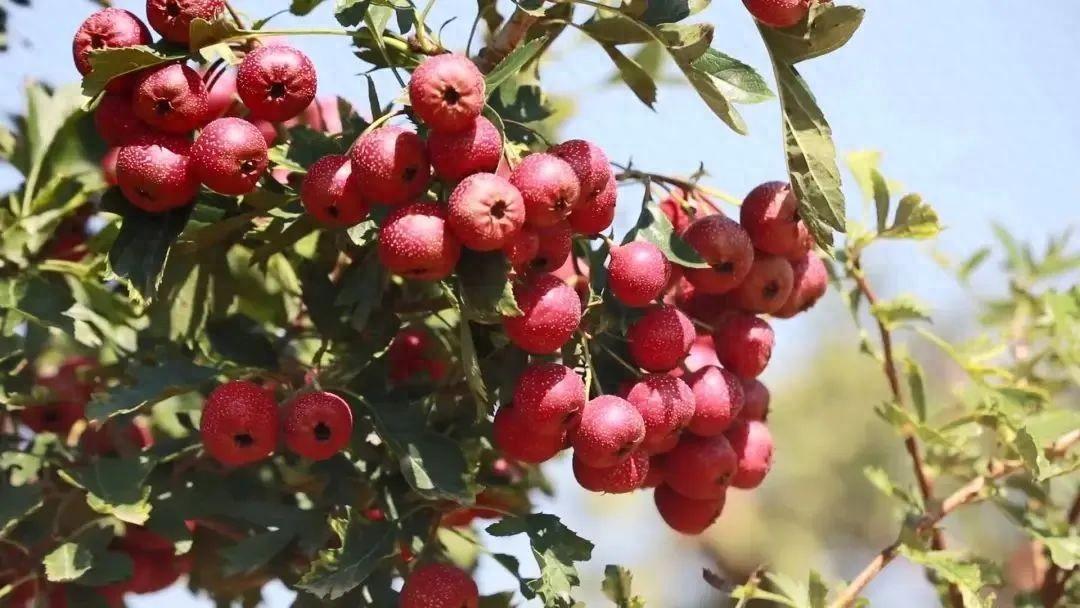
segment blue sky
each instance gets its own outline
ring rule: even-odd
[[[832,123],[841,152],[877,147],[885,152],[884,173],[931,201],[948,227],[936,245],[945,252],[960,256],[990,241],[990,222],[997,221],[1022,238],[1038,241],[1078,220],[1076,164],[1080,156],[1080,129],[1075,72],[1067,58],[1080,57],[1080,5],[1071,0],[1045,0],[1039,3],[973,2],[914,3],[902,0],[874,0],[861,31],[846,48],[801,68]],[[604,84],[611,71],[609,59],[597,46],[567,35],[543,69],[543,81],[551,92],[577,96],[577,112],[565,127],[565,135],[597,141],[617,162],[629,159],[650,171],[686,175],[704,161],[712,184],[739,196],[760,182],[784,177],[778,104],[768,103],[744,109],[752,135],[739,137],[711,115],[690,88],[663,85],[655,113],[639,103],[627,89]],[[77,78],[70,56],[70,36],[93,5],[75,0],[33,0],[37,10],[11,9],[12,51],[0,57],[0,111],[18,112],[23,104],[19,83],[29,77],[60,84]],[[642,560],[642,539],[653,548],[686,554],[650,510],[649,496],[612,499],[603,516],[608,530],[635,527],[633,540],[612,533],[592,535],[598,546],[596,564]],[[900,288],[895,278],[939,308],[957,314],[969,304],[928,256],[912,257],[908,247],[883,246],[866,261],[886,295]],[[292,41],[311,55],[320,70],[320,92],[365,100],[364,67],[349,54],[345,38],[296,37]],[[754,65],[771,77],[758,33],[739,2],[719,0],[695,19],[716,24],[715,47]],[[597,530],[597,513],[566,479],[567,462],[553,466],[565,494],[549,509],[567,518],[569,525]],[[813,314],[782,326],[774,375],[799,362],[798,338],[815,335],[826,316]],[[432,19],[437,24],[461,9],[461,16],[444,29],[444,42],[453,48],[462,46],[473,16],[473,1],[439,0]],[[899,595],[897,590],[920,581],[917,572],[900,568],[872,586],[876,605],[911,606],[910,587]],[[237,0],[234,4],[257,18],[289,3],[284,0]],[[480,581],[485,592],[513,587],[511,582],[485,564]],[[176,591],[133,606],[196,606]],[[621,199],[620,225],[626,226],[636,214],[637,196],[628,194]],[[333,19],[325,7],[303,21],[304,25],[331,24]],[[114,4],[142,14],[141,2],[123,0]],[[684,577],[687,585],[701,586],[696,566]],[[281,591],[269,594],[274,607],[288,604]],[[390,81],[384,81],[383,100],[397,95]],[[0,169],[0,186],[11,186],[13,176]],[[299,23],[287,15],[274,24],[282,28]],[[851,208],[859,207],[855,189],[848,187]],[[987,268],[982,279],[993,279],[993,268]],[[511,543],[508,548],[521,552],[523,545]],[[835,297],[825,306],[840,307]]]

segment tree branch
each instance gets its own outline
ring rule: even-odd
[[[1040,592],[1040,597],[1045,608],[1052,608],[1058,604],[1064,594],[1067,582],[1077,571],[1077,567],[1065,570],[1056,564],[1052,564],[1045,576]],[[1070,528],[1080,521],[1080,491],[1078,491],[1068,512],[1066,520]],[[1080,431],[1073,431],[1072,435],[1080,438]]]
[[[521,44],[527,35],[530,28],[537,22],[539,18],[520,9],[516,9],[508,20],[495,35],[491,44],[480,51],[475,61],[482,72],[487,73]]]

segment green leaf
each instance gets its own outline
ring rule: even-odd
[[[120,414],[129,413],[154,404],[171,397],[193,391],[214,377],[219,372],[214,369],[198,365],[188,359],[180,357],[172,357],[161,360],[156,364],[137,362],[132,364],[128,371],[128,375],[135,380],[133,384],[114,387],[103,393],[97,394],[87,407],[87,418],[94,420],[103,420]]]
[[[840,48],[848,42],[860,26],[864,16],[865,10],[856,6],[823,4],[816,6],[807,22],[792,28],[774,29],[773,41],[773,50],[787,63],[793,64],[824,55]]]
[[[96,511],[108,515],[112,515],[123,521],[137,525],[143,525],[149,517],[151,506],[149,499],[150,488],[143,484],[156,462],[147,456],[125,458],[102,457],[90,464],[70,469],[64,469],[59,472],[65,480],[88,491],[87,504]]]
[[[460,292],[462,312],[465,318],[479,323],[494,324],[501,323],[504,316],[518,316],[522,314],[514,297],[512,283],[509,278],[509,265],[505,256],[500,252],[482,253],[466,249],[462,253],[461,259],[457,267],[457,273]]]
[[[988,564],[980,561],[965,559],[957,553],[945,551],[923,551],[903,544],[900,549],[900,553],[916,564],[921,565],[934,572],[944,580],[958,587],[964,599],[964,605],[973,608],[992,608],[994,596],[990,594],[985,598],[979,594],[985,587],[1000,584],[1000,574]]]
[[[714,28],[711,24],[703,23],[690,25],[663,25],[656,28],[656,34],[676,61],[685,63],[695,62],[708,53],[721,54],[710,48],[714,35]],[[730,60],[730,57],[723,56]]]
[[[505,82],[520,71],[527,64],[536,57],[539,52],[544,48],[548,40],[547,36],[542,36],[517,47],[493,68],[485,77],[486,89],[489,98]]]
[[[481,413],[486,413],[491,407],[488,391],[480,366],[479,360],[476,351],[470,322],[462,320],[459,324],[460,355],[466,382],[476,403],[479,418]]]
[[[359,25],[364,19],[368,11],[370,0],[335,0],[334,13],[337,20],[343,27],[353,27]]]
[[[711,0],[630,0],[627,7],[627,12],[634,16],[639,20],[648,25],[657,25],[681,21],[702,11],[709,6]]]
[[[220,551],[224,564],[223,574],[229,576],[251,572],[267,564],[287,547],[295,536],[295,531],[290,529],[278,529],[246,537],[239,542]]]
[[[317,7],[326,0],[292,0],[289,10],[293,15],[304,16],[309,14]]]
[[[1066,409],[1051,409],[1025,417],[1024,425],[1017,433],[1016,446],[1024,462],[1032,471],[1038,480],[1045,480],[1061,472],[1066,465],[1051,462],[1046,456],[1046,449],[1051,447],[1055,441],[1067,433],[1080,427],[1080,412]]]
[[[381,302],[387,278],[387,274],[373,247],[370,252],[358,262],[353,264],[345,273],[341,280],[335,305],[348,311],[351,327],[358,332],[366,327],[371,314]]]
[[[873,201],[876,209],[877,229],[880,232],[886,229],[891,197],[888,184],[878,168],[882,153],[875,151],[862,151],[848,154],[846,158],[849,169],[855,177],[864,198],[868,201]]]
[[[871,306],[871,312],[875,318],[889,329],[893,329],[907,322],[918,321],[930,322],[929,311],[925,305],[917,301],[914,297],[907,295],[902,295],[894,299],[880,301]]]
[[[115,77],[166,63],[183,59],[187,55],[173,51],[158,50],[149,46],[141,45],[137,46],[108,48],[91,51],[89,58],[92,71],[83,77],[82,88],[84,97],[93,98],[103,92],[108,82]]]
[[[645,601],[634,595],[632,591],[632,573],[627,569],[617,565],[606,565],[605,570],[605,576],[602,586],[603,593],[608,598],[619,608],[645,608]]]
[[[689,65],[694,73],[708,78],[725,99],[733,103],[752,104],[769,100],[775,97],[765,80],[754,68],[734,58],[713,49],[709,49],[701,56]]]
[[[629,242],[635,240],[650,242],[658,247],[670,261],[685,267],[696,268],[707,268],[708,265],[693,248],[677,235],[672,224],[667,217],[653,201],[647,201],[643,206],[641,214],[636,225],[628,234],[624,242]]]
[[[337,600],[360,585],[388,558],[395,554],[395,528],[388,522],[369,522],[363,517],[350,511],[347,522],[348,526],[342,539],[341,548],[322,551],[298,583],[297,587],[324,600]]]
[[[47,555],[43,560],[47,580],[51,582],[67,582],[76,580],[91,569],[93,558],[92,551],[72,541],[61,545]]]
[[[0,479],[0,493],[4,498],[0,502],[0,538],[4,537],[15,526],[38,510],[44,504],[41,487],[35,484],[29,484],[14,486],[8,484],[6,472]]]
[[[927,418],[927,406],[924,377],[923,371],[919,363],[910,357],[905,357],[904,362],[905,373],[907,378],[909,391],[912,400],[913,406],[921,422],[925,422]]]
[[[162,276],[172,245],[187,223],[193,207],[187,206],[157,214],[145,212],[126,202],[118,190],[114,189],[105,195],[122,218],[121,228],[108,254],[109,267],[113,274],[122,279],[133,291],[133,296],[138,300],[149,302],[153,300],[160,285]]]
[[[903,488],[893,480],[885,470],[878,467],[866,467],[864,470],[864,475],[871,484],[885,495],[894,499],[898,500],[917,512],[922,512],[924,508],[920,497],[917,496],[908,489]]]
[[[219,43],[240,39],[246,37],[244,30],[240,29],[229,15],[222,13],[212,21],[196,18],[191,21],[189,28],[189,49],[194,52]]]
[[[528,581],[528,587],[543,600],[546,606],[567,606],[573,604],[572,589],[580,584],[580,579],[574,563],[588,561],[591,557],[593,545],[563,525],[557,516],[546,514],[531,514],[524,517],[507,517],[487,528],[487,532],[493,536],[504,537],[525,533],[529,537],[533,554],[540,569],[540,577]]]
[[[601,46],[615,64],[622,80],[641,101],[651,109],[655,103],[657,98],[657,86],[650,74],[637,62],[623,54],[614,44],[602,44]]]
[[[936,236],[941,230],[940,222],[936,212],[916,194],[910,194],[905,196],[899,201],[892,225],[879,235],[885,238],[912,239],[927,239]]]

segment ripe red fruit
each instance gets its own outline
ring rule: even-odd
[[[719,367],[709,366],[698,370],[685,378],[694,395],[695,401],[695,411],[688,430],[697,435],[706,437],[720,435],[734,422],[744,406],[744,399],[742,383],[733,373]]]
[[[132,13],[126,10],[115,8],[108,8],[92,13],[80,26],[74,36],[72,49],[75,64],[79,73],[84,75],[92,72],[89,58],[91,50],[110,48],[117,48],[149,44],[152,41],[150,31],[142,21]],[[133,81],[129,74],[114,79],[109,83],[108,90],[115,92],[130,90]]]
[[[505,179],[491,173],[479,173],[467,177],[453,190],[448,203],[448,225],[464,246],[477,251],[490,251],[502,248],[522,227],[525,221],[525,206],[519,191]]]
[[[654,244],[642,241],[635,241],[612,249],[610,253],[608,284],[615,297],[626,306],[637,307],[645,306],[657,299],[666,287],[671,274],[671,264],[662,251]]]
[[[750,270],[754,257],[753,247],[749,235],[738,223],[719,213],[699,218],[691,223],[683,234],[683,238],[711,268],[688,268],[684,270],[686,278],[700,291],[707,294],[719,294],[729,291],[741,283]]]
[[[153,445],[153,438],[148,428],[132,421],[125,423],[114,420],[101,424],[92,424],[85,429],[79,439],[80,448],[87,454],[98,456],[116,455],[117,453],[138,452],[149,446]]]
[[[695,411],[695,397],[688,385],[680,379],[664,374],[649,374],[633,385],[625,397],[640,413],[644,421],[646,432],[642,448],[653,453],[662,453],[672,446],[674,441],[691,422]]]
[[[426,191],[430,178],[430,168],[425,144],[416,133],[397,126],[378,128],[362,135],[355,143],[349,153],[355,171],[369,200],[391,205],[401,204],[414,199]]]
[[[140,135],[147,134],[151,130],[137,118],[134,112],[129,95],[121,94],[108,94],[103,97],[94,114],[94,122],[99,136],[108,144],[112,146],[121,145]]]
[[[763,320],[753,315],[742,313],[733,313],[724,319],[722,323],[714,328],[714,342],[718,359],[725,368],[742,378],[755,378],[763,372],[770,360],[775,339],[771,326]]]
[[[566,447],[566,433],[561,430],[551,433],[543,433],[529,426],[519,417],[517,408],[509,403],[499,408],[494,417],[492,436],[495,446],[508,458],[522,462],[538,464],[551,459]]]
[[[618,189],[617,182],[613,175],[599,193],[589,196],[583,195],[579,203],[571,213],[568,219],[571,226],[576,233],[589,235],[599,234],[607,230],[612,225],[616,209]]]
[[[527,223],[539,228],[553,225],[567,218],[572,212],[580,197],[581,188],[577,177],[570,165],[552,154],[538,153],[527,156],[511,175],[510,181],[522,194],[527,212]]]
[[[161,134],[149,134],[137,138],[128,145],[121,147],[117,159],[117,182],[126,199],[140,209],[153,213],[158,213],[186,205],[194,198],[198,191],[199,181],[189,157],[191,144],[181,136]]]
[[[673,369],[686,357],[696,336],[693,322],[683,313],[673,306],[661,305],[651,309],[643,316],[631,325],[627,332],[629,352],[635,363],[647,371],[656,372],[663,372]]]
[[[807,16],[809,8],[809,0],[743,0],[745,6],[754,18],[766,25],[777,28],[786,28],[796,25]]]
[[[756,379],[743,379],[742,382],[744,398],[744,406],[739,415],[739,419],[745,421],[755,420],[764,422],[767,418],[769,410],[770,398],[770,393],[767,387],[763,383]]]
[[[220,193],[230,195],[242,195],[251,192],[268,166],[268,151],[265,139],[259,129],[246,120],[228,117],[216,119],[203,129],[191,149],[191,157],[197,174],[204,185]]]
[[[353,429],[353,412],[344,399],[332,393],[324,391],[316,391],[298,395],[286,405],[284,416],[284,437],[286,446],[296,454],[312,460],[326,460],[342,450],[349,444]]]
[[[219,118],[228,114],[235,104],[238,98],[236,80],[236,71],[229,69],[204,72],[203,76],[207,92],[208,118]]]
[[[585,405],[586,397],[586,388],[580,376],[567,366],[554,363],[537,363],[527,368],[518,378],[513,395],[513,402],[518,416],[524,424],[542,433],[556,433],[569,427],[575,421]]]
[[[577,139],[567,141],[549,149],[549,153],[560,158],[569,164],[578,178],[580,186],[580,195],[583,200],[594,198],[602,192],[614,176],[608,158],[601,148],[590,142],[583,140]]]
[[[612,467],[627,459],[642,443],[646,437],[646,423],[637,408],[628,401],[614,395],[601,395],[585,404],[578,426],[572,433],[571,440],[575,455],[575,460],[580,460],[583,464],[596,468]]]
[[[197,17],[212,22],[224,9],[224,0],[148,0],[146,4],[147,17],[150,24],[163,38],[171,42],[187,45],[189,41],[189,28],[192,21]]]
[[[686,379],[687,374],[691,374],[709,366],[721,366],[715,350],[712,335],[699,333],[695,339],[687,356],[680,365],[668,373],[673,376]]]
[[[226,465],[239,466],[259,461],[271,455],[277,446],[280,425],[278,409],[272,394],[260,386],[248,381],[231,381],[217,387],[208,397],[203,407],[200,431],[204,447],[211,457]]]
[[[613,466],[601,468],[590,466],[582,461],[576,452],[572,461],[572,467],[575,478],[583,488],[590,491],[616,494],[629,493],[643,486],[649,474],[650,468],[650,457],[645,451],[637,451],[621,462]]]
[[[567,222],[561,222],[544,228],[535,229],[538,239],[538,248],[536,254],[528,263],[527,269],[536,272],[554,272],[566,263],[569,258],[572,247],[572,230]]]
[[[36,433],[54,433],[62,436],[67,434],[75,423],[85,416],[85,402],[75,401],[58,401],[47,403],[31,405],[19,412],[19,417],[23,424]]]
[[[190,560],[189,556],[178,557],[169,552],[128,549],[126,550],[132,561],[132,577],[123,586],[126,591],[137,594],[147,594],[162,590],[173,584],[189,566],[184,563]]]
[[[504,247],[503,251],[515,271],[519,273],[524,273],[531,269],[530,264],[538,256],[540,245],[540,237],[535,228],[525,226],[510,238]]]
[[[676,233],[682,234],[695,219],[720,212],[715,206],[708,202],[688,195],[683,190],[674,190],[672,194],[659,203],[659,208],[667,217],[672,224]],[[691,211],[687,211],[687,207],[691,207]]]
[[[771,313],[781,308],[787,301],[791,293],[794,280],[792,265],[783,257],[758,252],[755,256],[751,269],[742,283],[728,295],[731,304],[744,311],[761,314]]]
[[[663,484],[666,476],[666,463],[664,454],[655,454],[650,457],[649,465],[647,474],[640,487],[643,488],[655,488]]]
[[[533,354],[550,354],[561,348],[571,337],[578,327],[582,313],[581,303],[576,291],[555,275],[541,273],[528,276],[514,285],[514,297],[523,314],[515,317],[503,316],[503,324],[508,337],[519,348]]]
[[[460,257],[461,245],[448,226],[444,207],[435,203],[417,202],[402,206],[394,210],[386,219],[379,232],[378,255],[383,265],[392,272],[415,280],[441,280],[452,273]]]
[[[724,497],[728,486],[735,474],[738,460],[731,444],[723,435],[712,437],[701,437],[691,434],[686,434],[680,438],[678,445],[665,455],[666,484],[679,493],[689,498],[700,500],[716,500]]]
[[[186,133],[205,124],[209,116],[209,110],[205,86],[199,74],[191,68],[183,64],[173,63],[146,72],[138,80],[133,95],[133,109],[139,119],[158,130],[169,133]]]
[[[258,48],[247,54],[237,70],[237,91],[244,104],[250,109],[252,117],[276,122],[290,119],[304,111],[316,96],[317,78],[315,67],[306,55],[293,47],[282,45],[267,45]]]
[[[388,349],[387,356],[390,368],[390,380],[395,383],[400,383],[422,375],[427,380],[438,382],[445,376],[447,369],[446,363],[437,349],[435,342],[427,328],[407,327],[398,332]]]
[[[432,563],[415,568],[406,579],[400,594],[400,608],[479,608],[479,592],[476,584],[464,571],[446,564]]]
[[[459,132],[469,128],[482,111],[486,100],[486,88],[483,74],[467,56],[456,54],[444,54],[425,59],[413,73],[409,85],[409,97],[414,112],[434,131]]]
[[[798,214],[798,200],[789,184],[782,182],[767,182],[753,189],[746,197],[740,209],[740,222],[749,235],[756,249],[776,255],[784,255],[800,246],[800,227],[801,221]]]
[[[737,469],[731,480],[731,486],[742,489],[752,489],[758,487],[770,471],[772,465],[773,443],[770,431],[763,422],[752,420],[748,422],[739,422],[729,430],[726,436],[731,445],[737,458]]]
[[[358,179],[354,175],[351,163],[346,155],[327,155],[311,165],[301,187],[301,200],[307,212],[324,224],[342,227],[352,226],[363,220],[369,214],[369,206],[363,197]]]
[[[683,534],[692,535],[697,535],[702,533],[718,519],[723,509],[726,496],[716,500],[697,500],[685,497],[666,485],[659,485],[654,492],[654,501],[658,511],[669,527]]]
[[[437,177],[448,182],[456,182],[476,173],[495,173],[502,156],[502,138],[497,128],[487,119],[481,116],[476,118],[473,123],[463,131],[453,132],[434,131],[430,133],[427,143],[431,164]]]
[[[775,317],[784,318],[790,318],[811,308],[826,293],[828,286],[828,274],[823,261],[812,251],[806,253],[801,259],[791,263],[793,274],[793,283],[790,294],[784,304],[772,313]]]
[[[273,146],[278,137],[277,129],[273,123],[262,119],[251,119],[250,122],[258,128],[263,137],[266,142],[268,147]],[[282,169],[280,166],[276,171]]]
[[[101,161],[101,167],[105,183],[109,186],[114,186],[118,185],[117,170],[117,163],[121,147],[111,147],[106,152]]]

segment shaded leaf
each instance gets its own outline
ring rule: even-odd
[[[651,109],[655,103],[657,96],[657,86],[653,79],[647,71],[633,59],[626,56],[613,45],[609,44],[602,44],[601,46],[615,64],[622,80],[641,101]]]
[[[129,413],[161,401],[167,398],[195,390],[201,385],[211,379],[218,373],[215,369],[198,365],[187,359],[178,357],[163,359],[156,364],[136,362],[129,368],[128,375],[135,380],[133,384],[115,387],[96,395],[87,406],[87,418],[94,420],[102,420],[120,414]]]
[[[108,254],[109,268],[118,277],[124,280],[133,291],[137,299],[151,301],[156,295],[169,254],[170,248],[187,223],[192,210],[191,205],[162,213],[154,214],[143,211],[129,204],[117,190],[113,189],[106,195],[113,206],[110,210],[122,216],[121,228]]]
[[[156,463],[148,455],[128,458],[103,457],[87,465],[69,469],[63,469],[60,473],[67,481],[84,489],[88,492],[87,502],[92,509],[101,513],[113,515],[125,522],[141,525],[148,520],[151,509],[149,498],[149,487],[143,484]]]
[[[635,227],[628,233],[624,242],[639,240],[649,242],[657,246],[669,260],[684,267],[697,268],[707,268],[708,264],[702,260],[699,254],[676,233],[673,226],[667,217],[653,201],[648,201],[643,206],[641,214]]]
[[[160,50],[144,45],[138,46],[120,47],[101,49],[91,51],[89,58],[92,71],[83,77],[82,86],[83,95],[92,99],[101,93],[112,78],[158,65],[185,58],[184,54],[171,51]]]
[[[548,40],[547,36],[541,36],[517,47],[501,61],[485,76],[485,80],[487,93],[490,98],[501,85],[517,73],[521,71],[523,67],[536,57],[539,52],[544,48]]]
[[[341,547],[320,552],[318,557],[297,584],[297,587],[323,600],[336,600],[362,584],[384,561],[396,553],[394,527],[388,522],[370,522],[357,514],[350,512]]]
[[[509,264],[505,256],[500,252],[481,253],[466,249],[462,253],[461,259],[457,267],[458,283],[460,287],[461,309],[465,318],[481,323],[494,324],[501,323],[503,316],[518,316],[522,314],[514,297],[512,283],[509,278]]]

